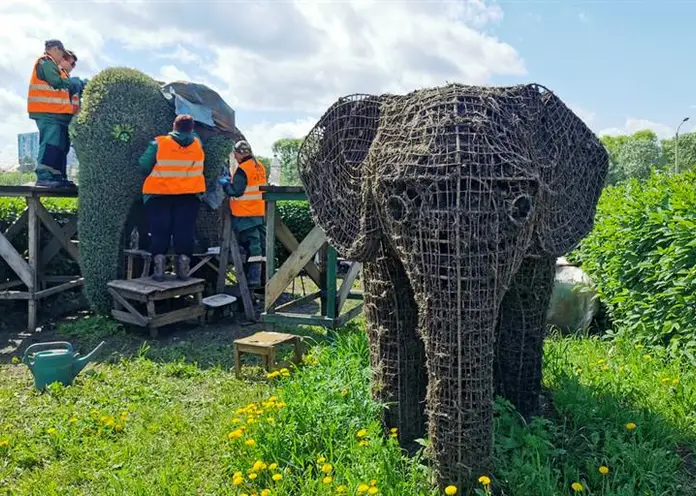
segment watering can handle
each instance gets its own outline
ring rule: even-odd
[[[71,343],[67,342],[48,342],[46,343],[36,343],[31,345],[25,350],[23,358],[23,362],[27,363],[30,356],[34,353],[47,349],[66,349],[72,354],[72,347]]]

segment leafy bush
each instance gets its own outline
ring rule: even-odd
[[[161,93],[159,85],[155,80],[136,70],[125,68],[109,68],[96,75],[85,89],[82,108],[73,123],[72,130],[75,147],[81,166],[79,172],[80,194],[79,224],[82,273],[85,279],[85,293],[92,307],[107,312],[111,303],[106,286],[107,282],[117,278],[122,234],[130,210],[139,194],[142,180],[136,166],[139,157],[153,138],[170,131],[174,115],[173,109]]]
[[[696,319],[696,191],[693,186],[696,179],[696,173],[689,171],[677,176],[654,175],[644,182],[632,180],[622,185],[606,188],[599,202],[594,229],[572,256],[594,280],[617,328],[613,334],[626,336],[636,343],[663,345],[674,355],[683,353],[693,360],[696,349],[696,334],[694,326]]]
[[[307,201],[289,201],[287,202],[280,202],[277,204],[278,214],[283,221],[299,242],[313,229],[314,225],[309,209],[309,205]],[[277,267],[281,265],[290,255],[287,249],[278,241],[276,241],[276,251]]]

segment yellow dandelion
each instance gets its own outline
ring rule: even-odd
[[[376,486],[377,482],[377,480],[374,480],[374,479],[369,482],[370,487],[371,486]]]
[[[250,447],[254,447],[256,445],[256,441],[253,439],[249,439],[245,441],[245,445],[249,446]]]
[[[359,446],[362,447],[366,447],[370,444],[369,443],[367,440],[363,440],[359,442]]]
[[[327,476],[322,479],[322,483],[326,485],[330,484],[333,482],[333,478],[331,476]]]
[[[366,429],[362,429],[357,432],[357,437],[360,438],[365,437],[367,435],[367,431]]]
[[[326,462],[326,458],[322,456],[320,456],[317,460],[318,463],[321,464],[322,464]]]
[[[489,486],[491,484],[491,480],[488,476],[484,475],[482,475],[478,480],[479,483],[485,486]]]
[[[646,355],[643,356],[643,359],[646,361],[650,361],[652,359],[651,355],[646,354]]]
[[[600,365],[605,363],[606,360],[602,359],[601,358],[598,362],[599,365],[600,363]]]
[[[606,365],[605,366],[604,365],[602,369],[603,371],[607,371],[611,368],[607,365]]]
[[[328,464],[324,464],[321,469],[323,473],[328,474],[333,470],[333,469],[332,465],[327,463]]]
[[[269,496],[271,495],[271,491],[268,489],[263,489],[261,492],[261,496]]]
[[[233,478],[238,478],[243,477],[243,475],[241,471],[237,471],[239,472],[235,472],[235,475],[234,473]]]
[[[277,473],[273,475],[272,478],[273,481],[278,482],[282,480],[283,478],[283,476],[281,474]]]
[[[357,489],[357,492],[360,494],[368,493],[366,492],[369,490],[369,486],[366,484],[360,484]]]
[[[57,430],[58,429],[51,427],[53,428],[48,428],[46,432],[50,435],[52,435],[56,434]]]
[[[376,487],[370,487],[368,490],[368,494],[373,495],[377,494],[379,491],[380,490]]]
[[[238,439],[242,437],[243,435],[243,431],[239,429],[238,429],[228,433],[228,438],[231,439]]]
[[[575,492],[582,492],[584,491],[584,487],[581,483],[575,482],[571,484],[571,489]]]
[[[676,378],[672,380],[672,384],[676,386],[677,385],[679,384],[679,379]]]
[[[343,397],[347,396],[349,392],[348,389],[344,389],[341,393],[342,398]],[[344,486],[339,486],[342,487]]]
[[[269,470],[276,470],[278,468],[278,464],[276,463],[272,463],[268,466]]]
[[[275,419],[272,417],[267,417],[266,419],[267,423],[272,424],[276,423],[275,422]]]
[[[269,373],[266,375],[267,378],[272,379],[280,376],[280,374],[278,371],[274,371]]]
[[[74,416],[69,419],[69,423],[76,423],[78,419],[76,419],[78,418]]]
[[[605,475],[607,475],[609,472],[609,468],[606,466],[600,466],[598,470],[599,470],[600,474]]]
[[[250,480],[255,480],[258,476],[257,474],[252,472],[248,476]]]
[[[9,439],[1,439],[0,442],[0,448],[9,446]]]
[[[342,485],[340,485],[336,487],[336,493],[345,493],[347,489],[346,486]]]
[[[260,461],[256,461],[253,466],[253,470],[258,472],[263,470],[268,467],[267,466],[263,461],[259,460]]]
[[[244,479],[241,475],[240,477],[234,477],[232,482],[233,484],[233,485],[237,486],[241,485],[244,481]]]
[[[637,427],[637,425],[635,423],[631,422],[629,423],[627,423],[626,426],[625,426],[628,431],[632,431],[636,429]]]
[[[445,487],[445,494],[448,496],[453,496],[457,494],[457,490],[456,486],[452,485]]]
[[[114,427],[114,429],[118,432],[119,432],[123,431],[124,427],[122,424],[116,424]]]

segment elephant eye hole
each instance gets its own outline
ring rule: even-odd
[[[533,206],[531,197],[527,195],[520,195],[513,200],[510,205],[509,214],[510,218],[516,223],[519,224],[527,220],[532,210]]]

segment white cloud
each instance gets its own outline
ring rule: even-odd
[[[0,169],[6,169],[13,168],[17,163],[16,135],[19,133],[36,131],[36,127],[35,123],[27,118],[25,113],[26,107],[26,99],[18,94],[0,87],[0,113],[3,117],[0,121]]]
[[[251,145],[255,154],[268,157],[272,157],[272,146],[275,141],[282,138],[304,138],[316,123],[318,118],[309,117],[293,121],[276,123],[264,122],[248,126],[239,125],[245,136]]]
[[[568,104],[568,107],[579,117],[584,121],[587,126],[592,127],[594,123],[596,117],[596,113],[592,111],[587,110],[579,106]]]
[[[163,8],[163,2],[151,0],[121,2],[81,0],[77,10],[72,0],[0,0],[0,76],[5,87],[22,92],[35,58],[39,55],[46,39],[59,38],[79,55],[77,75],[89,77],[99,70],[115,64],[135,67],[165,80],[192,79],[216,89],[234,109],[259,110],[292,110],[308,116],[319,114],[338,97],[352,92],[401,92],[454,81],[471,84],[487,84],[494,75],[514,76],[526,74],[524,62],[514,47],[487,33],[487,27],[503,20],[503,10],[492,0],[406,2],[354,0],[335,2],[300,0],[277,2],[230,2],[176,3],[176,8]],[[18,132],[32,126],[24,109],[15,106],[13,115],[4,114],[0,137],[0,148],[6,148]],[[301,126],[303,119],[291,123],[267,123],[240,129],[267,143],[267,136]],[[71,22],[56,23],[68,9]]]
[[[161,66],[159,74],[154,78],[160,81],[167,83],[178,81],[190,81],[191,77],[184,71],[173,65],[167,65],[162,67]]]
[[[597,134],[602,135],[619,135],[632,134],[638,131],[649,129],[655,132],[655,133],[660,139],[670,138],[674,135],[676,128],[660,123],[655,122],[647,119],[633,118],[627,118],[623,126],[604,129]]]

